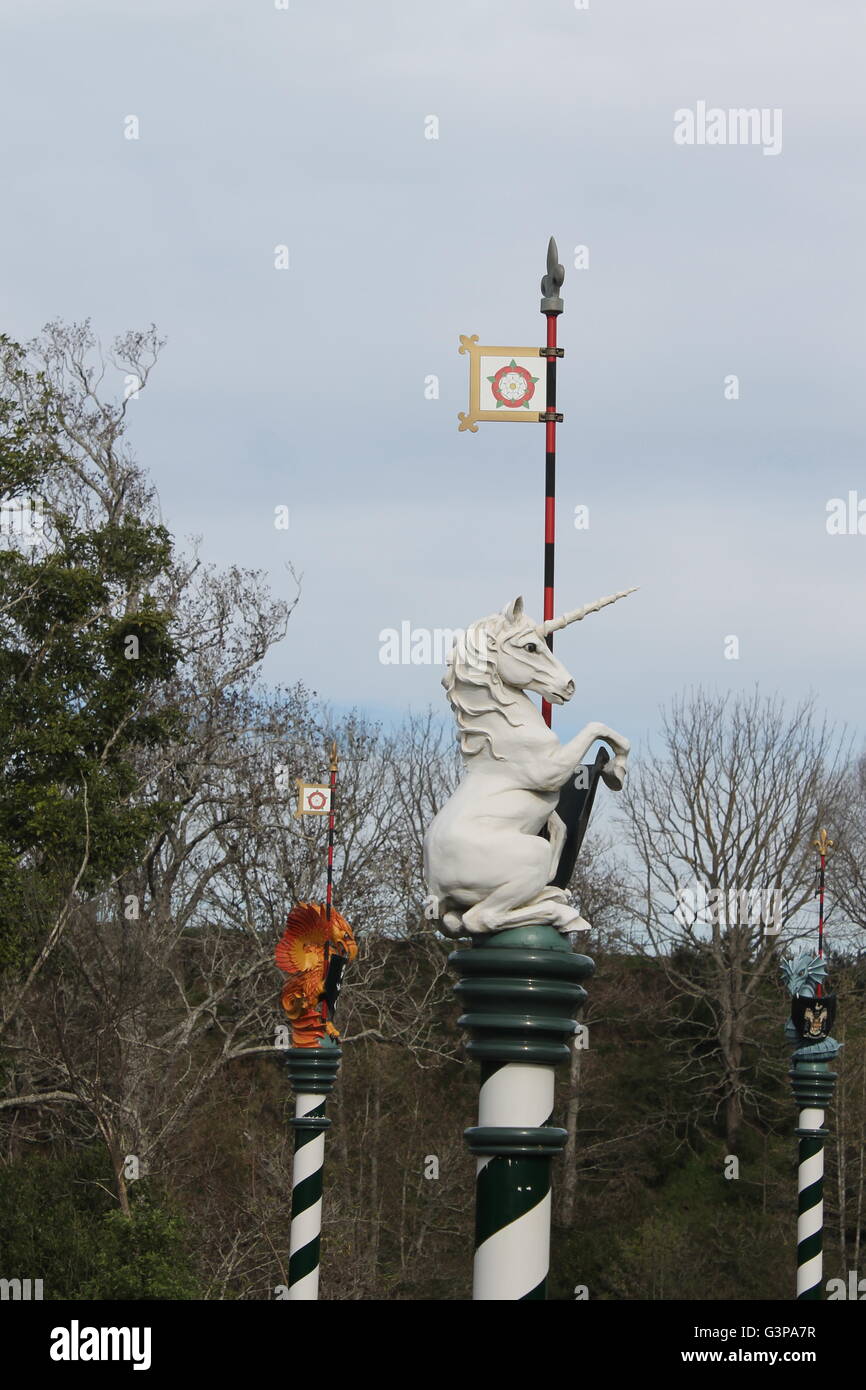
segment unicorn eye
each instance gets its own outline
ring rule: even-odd
[[[526,644],[524,650],[531,653],[536,653],[538,649],[537,644],[536,645],[534,642]]]

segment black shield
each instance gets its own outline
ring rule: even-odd
[[[322,995],[327,1005],[329,1019],[333,1018],[341,986],[341,979],[346,963],[346,957],[335,952],[330,955],[325,981],[325,987]]]
[[[609,759],[609,754],[603,748],[598,751],[594,764],[581,766],[582,775],[570,778],[561,789],[556,811],[566,826],[566,837],[552,885],[563,889],[567,888],[573,873],[578,853],[585,835],[601,773]],[[540,833],[546,836],[546,829]]]
[[[815,1042],[825,1039],[830,1033],[836,1013],[836,996],[832,994],[825,994],[820,998],[796,995],[792,999],[792,1020],[799,1035],[805,1042]]]

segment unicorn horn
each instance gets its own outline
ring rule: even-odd
[[[598,599],[592,603],[556,618],[546,621],[539,625],[538,630],[541,635],[546,636],[567,626],[574,622],[580,621],[586,616],[625,597],[636,590],[636,586],[612,595]]]

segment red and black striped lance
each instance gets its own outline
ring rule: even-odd
[[[564,267],[559,263],[556,242],[551,236],[547,256],[547,272],[541,282],[542,295],[541,310],[547,321],[546,347],[540,351],[546,359],[546,409],[541,417],[545,424],[545,497],[544,578],[543,615],[545,621],[554,618],[555,522],[556,466],[556,424],[564,418],[556,410],[556,375],[557,359],[563,355],[563,349],[557,346],[557,319],[563,310],[563,301],[559,294],[564,278]],[[552,711],[550,702],[542,700],[542,711],[545,722],[550,728]],[[546,640],[551,651],[553,647],[553,635],[549,633]]]
[[[326,917],[329,922],[332,914],[334,839],[335,825],[336,797],[337,762],[337,745],[335,740],[331,745],[330,756],[330,800],[328,830],[326,906]]]
[[[827,855],[833,844],[829,838],[826,829],[822,828],[814,843],[819,855],[818,893],[819,901],[818,950],[818,957],[823,960],[824,954],[825,880]],[[819,981],[816,987],[816,997],[822,997],[823,993],[822,985]]]

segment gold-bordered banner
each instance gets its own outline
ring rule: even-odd
[[[323,784],[308,784],[300,779],[295,779],[298,790],[298,807],[294,814],[295,818],[305,815],[328,815],[331,808],[331,790],[329,785]]]
[[[460,335],[459,353],[469,355],[469,412],[458,412],[459,431],[477,432],[477,421],[528,421],[537,423],[546,410],[546,361],[537,347],[480,345],[477,335]]]

